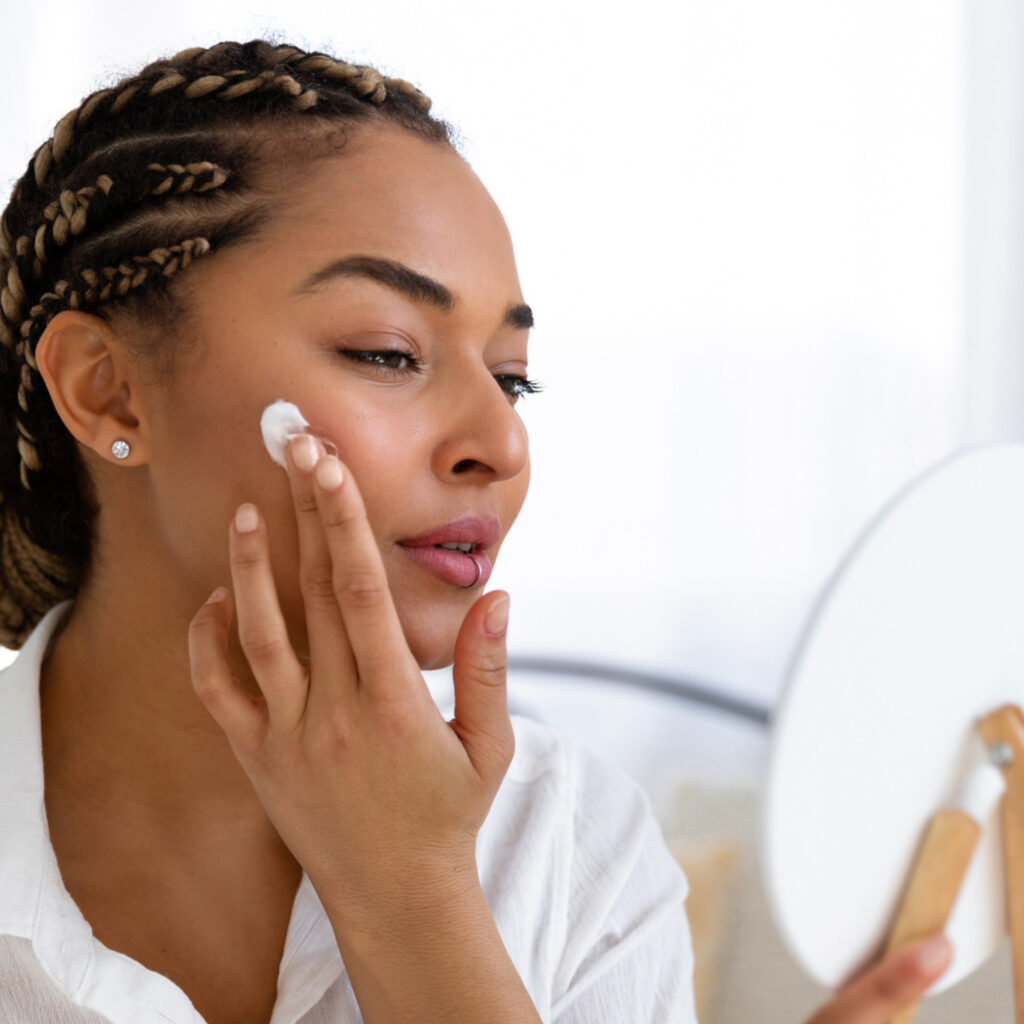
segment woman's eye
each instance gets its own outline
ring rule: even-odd
[[[341,354],[354,362],[366,364],[384,371],[399,373],[417,372],[420,368],[420,360],[414,356],[403,351],[390,349],[372,350],[360,350],[342,349]]]
[[[528,395],[538,393],[543,390],[542,386],[536,381],[520,375],[508,374],[499,374],[494,377],[501,388],[515,401]]]

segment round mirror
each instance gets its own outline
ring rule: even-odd
[[[815,607],[792,660],[774,720],[761,834],[762,871],[777,927],[797,961],[820,983],[834,988],[875,960],[882,950],[926,824],[934,812],[951,804],[982,749],[974,721],[1007,701],[1024,705],[1024,445],[991,445],[956,454],[908,485],[871,523],[836,570]],[[983,831],[946,931],[954,947],[954,963],[931,991],[937,992],[968,975],[995,951],[1006,933],[998,803],[981,823]]]

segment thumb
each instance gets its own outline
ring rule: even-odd
[[[497,590],[483,597],[472,606],[463,623],[455,643],[453,673],[455,712],[452,724],[479,775],[497,784],[506,771],[514,749],[514,738],[507,708],[506,670],[507,666],[506,635],[509,611],[509,595]]]
[[[840,990],[833,999],[808,1020],[806,1024],[887,1024],[899,1011],[911,1008],[947,968],[952,958],[952,946],[944,936],[937,936],[909,947],[896,951]]]

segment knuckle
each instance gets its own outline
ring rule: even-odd
[[[395,697],[380,702],[378,713],[382,727],[387,733],[399,737],[403,737],[418,728],[420,721],[420,709],[418,705],[406,698]]]
[[[352,508],[346,503],[327,502],[322,510],[324,526],[333,530],[348,531],[352,529],[359,523],[360,517],[358,511]]]
[[[481,681],[492,686],[504,686],[507,672],[507,653],[502,644],[500,649],[485,650],[479,654],[477,664],[481,677]]]
[[[386,586],[379,576],[370,570],[348,571],[335,582],[334,587],[337,598],[343,606],[358,610],[377,608],[383,601],[386,593]]]
[[[913,978],[908,979],[903,971],[891,970],[883,970],[877,975],[872,986],[873,992],[878,1001],[888,1006],[892,1004],[893,1008],[899,1006],[905,998],[913,993]]]
[[[315,749],[319,751],[322,757],[329,761],[343,758],[353,749],[352,722],[349,715],[340,707],[334,707],[320,717],[313,730],[312,743]]]
[[[229,689],[224,673],[214,670],[202,670],[192,674],[192,684],[195,694],[207,708],[214,709],[223,707],[228,703]]]
[[[194,616],[189,625],[188,633],[190,637],[202,637],[207,633],[217,629],[219,624],[215,609],[205,604]]]
[[[381,700],[377,704],[375,710],[375,734],[378,740],[384,747],[395,750],[404,750],[409,748],[422,728],[421,710],[415,702],[404,698],[393,697]]]
[[[232,563],[237,569],[248,570],[256,568],[263,564],[264,559],[261,551],[246,544],[244,544],[235,548],[232,558]]]
[[[330,575],[319,572],[311,572],[300,576],[300,586],[304,595],[314,600],[333,603],[335,599],[334,583]]]
[[[295,495],[295,505],[298,512],[305,515],[316,514],[318,507],[315,494],[303,492]]]
[[[195,693],[204,703],[209,703],[215,700],[220,692],[220,682],[212,672],[192,672],[192,682]]]
[[[284,648],[283,636],[275,629],[264,627],[251,627],[240,632],[239,639],[243,650],[250,661],[265,663],[276,660],[283,654]]]

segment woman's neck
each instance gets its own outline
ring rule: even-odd
[[[193,692],[190,675],[187,636],[189,622],[206,594],[191,603],[188,598],[162,586],[115,586],[96,578],[78,597],[41,670],[41,693],[44,763],[48,801],[59,794],[108,814],[111,820],[153,835],[167,831],[182,840],[216,844],[241,834],[272,847],[280,842],[223,734]],[[162,579],[150,562],[147,579]]]

